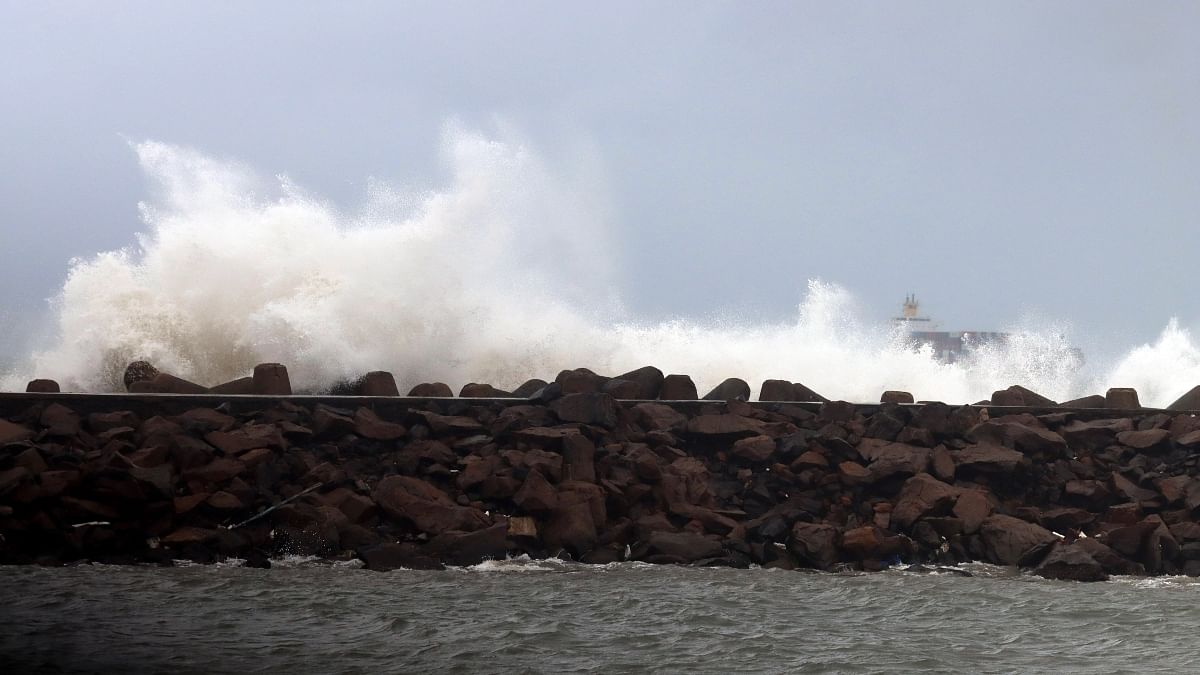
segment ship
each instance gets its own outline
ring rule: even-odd
[[[936,358],[943,363],[953,363],[964,357],[968,351],[985,345],[1002,344],[1008,339],[1009,333],[997,331],[949,331],[937,330],[938,326],[928,317],[920,314],[918,301],[915,294],[909,293],[905,298],[900,316],[892,318],[892,323],[906,332],[915,344],[929,345],[933,350]]]

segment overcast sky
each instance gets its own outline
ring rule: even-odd
[[[267,175],[284,173],[312,192],[352,205],[372,175],[416,187],[439,184],[438,137],[449,118],[486,132],[500,123],[515,129],[553,164],[569,167],[581,147],[600,168],[596,189],[608,205],[626,303],[640,317],[693,316],[737,308],[768,318],[791,318],[807,279],[816,277],[848,287],[880,319],[894,313],[906,292],[915,291],[946,328],[998,329],[1030,310],[1073,321],[1078,330],[1131,340],[1150,340],[1174,314],[1191,326],[1200,318],[1200,296],[1193,287],[1200,236],[1200,4],[1157,2],[598,3],[196,2],[3,2],[0,19],[0,319],[19,334],[62,283],[69,258],[133,244],[147,185],[126,139],[172,142],[244,162]]]

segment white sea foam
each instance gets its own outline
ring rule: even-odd
[[[1137,387],[1145,404],[1166,404],[1200,381],[1200,350],[1188,333],[1172,321],[1156,343],[1135,348],[1108,369],[1097,363],[1082,372],[1067,327],[1048,324],[1015,327],[1008,344],[981,347],[969,360],[948,366],[886,327],[863,323],[850,292],[833,284],[810,280],[792,320],[770,324],[676,320],[646,323],[632,320],[621,308],[603,210],[589,190],[588,178],[552,172],[528,147],[450,127],[442,144],[450,178],[447,187],[418,195],[373,181],[361,209],[349,212],[305,193],[286,178],[265,181],[246,168],[195,151],[152,141],[133,145],[141,165],[156,187],[154,199],[141,205],[145,232],[132,247],[73,261],[55,305],[56,334],[0,382],[5,390],[21,389],[31,376],[55,378],[69,391],[118,391],[121,372],[128,361],[145,358],[169,372],[209,385],[243,376],[259,361],[287,363],[295,387],[314,390],[368,370],[390,369],[404,388],[422,381],[445,381],[455,388],[471,380],[512,388],[528,377],[552,378],[562,368],[584,366],[611,374],[648,364],[694,377],[701,391],[732,375],[756,385],[766,378],[792,379],[836,399],[873,400],[885,389],[911,390],[920,398],[969,403],[1016,382],[1060,400],[1123,385]]]

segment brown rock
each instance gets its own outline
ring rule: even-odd
[[[1116,435],[1121,432],[1133,430],[1132,420],[1128,418],[1111,419],[1087,421],[1074,421],[1061,429],[1062,435],[1072,447],[1094,450],[1102,448],[1115,441]]]
[[[689,375],[675,374],[670,374],[665,377],[660,390],[659,399],[664,400],[698,400],[698,395],[696,387]]]
[[[513,502],[527,513],[546,513],[555,509],[558,505],[558,496],[554,488],[539,471],[530,471],[520,489],[513,497]]]
[[[208,389],[198,384],[167,373],[159,373],[152,379],[133,382],[129,387],[130,393],[145,393],[191,395],[195,395],[207,393]]]
[[[910,392],[894,390],[887,390],[881,395],[880,402],[883,403],[909,404],[914,403],[914,397]]]
[[[588,393],[600,392],[604,382],[607,379],[586,368],[577,368],[579,369],[561,371],[556,378],[555,383],[559,385],[563,394]]]
[[[438,559],[449,565],[460,566],[477,565],[486,560],[503,560],[507,553],[507,523],[500,523],[489,527],[470,532],[445,532],[434,537],[425,549]]]
[[[217,448],[227,455],[237,455],[253,449],[262,448],[284,449],[286,445],[279,429],[273,425],[265,424],[250,424],[228,431],[213,431],[205,434],[205,439],[208,443]]]
[[[932,451],[930,458],[930,469],[935,477],[944,482],[953,482],[956,472],[956,466],[954,458],[951,452],[944,447],[940,445]]]
[[[1061,456],[1067,452],[1067,442],[1057,433],[1041,428],[1017,422],[1003,422],[995,420],[990,420],[976,425],[967,432],[967,439],[978,444],[989,442],[1018,450],[1026,454],[1040,454],[1052,457]]]
[[[565,479],[592,483],[596,481],[594,460],[595,446],[589,439],[580,434],[574,434],[563,438],[562,445],[563,467],[563,474]]]
[[[985,546],[989,562],[1002,565],[1015,565],[1026,566],[1036,564],[1040,559],[1058,539],[1053,533],[1035,524],[1004,515],[992,515],[983,522],[980,528],[980,535]]]
[[[422,549],[412,544],[383,543],[377,545],[360,548],[357,552],[358,556],[363,560],[366,568],[370,570],[384,572],[398,569],[417,570],[441,570],[445,569],[442,563],[424,553]]]
[[[1124,496],[1127,500],[1138,503],[1155,501],[1160,497],[1156,492],[1140,487],[1119,473],[1115,472],[1111,475],[1112,487],[1117,494]]]
[[[34,435],[34,431],[21,425],[16,424],[0,418],[0,447],[12,443],[17,443],[31,439]]]
[[[909,528],[918,520],[927,516],[944,515],[955,502],[961,491],[934,478],[928,474],[919,473],[905,482],[892,513],[892,521],[904,528]]]
[[[418,384],[409,391],[408,396],[420,398],[448,398],[453,397],[453,392],[448,385],[440,382]]]
[[[953,453],[956,466],[967,471],[975,471],[991,474],[1010,474],[1023,464],[1030,463],[1022,453],[991,443],[978,443]]]
[[[762,424],[756,420],[732,414],[707,414],[694,416],[687,424],[687,433],[704,436],[748,436],[760,434],[763,428]]]
[[[227,430],[234,426],[236,420],[232,417],[210,408],[195,408],[187,411],[175,418],[182,428],[188,431],[204,434],[209,432]]]
[[[402,425],[380,419],[370,408],[361,407],[356,410],[354,417],[354,433],[365,438],[382,441],[392,441],[402,438],[407,435],[407,430]]]
[[[1117,441],[1123,445],[1139,450],[1147,450],[1163,443],[1170,437],[1170,432],[1165,429],[1147,429],[1149,430],[1131,431],[1125,431],[1117,434]]]
[[[530,398],[549,384],[545,381],[537,378],[533,378],[523,383],[511,392],[514,398]]]
[[[213,540],[217,537],[218,531],[192,527],[181,527],[162,538],[161,541],[164,545],[171,547],[181,547],[193,544],[203,544]]]
[[[255,395],[270,396],[289,396],[293,393],[287,369],[284,365],[276,363],[265,363],[256,365],[253,371],[253,391]]]
[[[871,462],[868,466],[872,483],[898,476],[911,476],[925,472],[929,463],[930,449],[898,443],[869,443],[867,438],[858,446],[859,454]]]
[[[1022,407],[1026,405],[1023,395],[1019,392],[1007,390],[999,390],[992,393],[989,399],[991,405],[996,406],[1015,406]]]
[[[236,511],[245,508],[242,502],[237,496],[225,491],[218,491],[210,496],[206,501],[207,505],[215,509],[222,511]]]
[[[635,370],[619,375],[617,379],[636,383],[637,389],[635,398],[643,400],[653,400],[658,399],[664,380],[664,376],[661,370],[652,366],[645,366]]]
[[[45,408],[40,417],[40,422],[45,429],[47,435],[59,437],[72,437],[79,433],[81,427],[81,423],[79,415],[67,407],[57,403],[53,403]]]
[[[614,378],[605,382],[601,387],[601,391],[619,400],[635,400],[639,398],[640,388],[636,382]]]
[[[185,479],[202,481],[208,483],[221,483],[241,474],[245,471],[245,465],[237,460],[226,458],[218,458],[204,466],[190,469],[184,472]]]
[[[638,403],[631,408],[635,420],[647,431],[675,431],[684,429],[689,421],[686,416],[667,405],[658,403]]]
[[[768,461],[777,449],[774,439],[764,435],[760,435],[738,440],[733,444],[733,454],[747,461],[758,463]]]
[[[542,530],[542,538],[549,550],[556,552],[565,550],[577,559],[589,552],[595,545],[598,539],[597,529],[591,508],[587,501],[568,501],[557,506],[545,521]]]
[[[473,509],[459,506],[445,493],[419,479],[406,476],[389,476],[378,483],[371,497],[383,512],[394,519],[409,522],[419,531],[431,534],[439,534],[448,530],[474,531],[490,524],[483,514]]]
[[[460,390],[459,397],[466,398],[507,398],[511,397],[511,393],[498,389],[490,384],[482,383],[468,383]]]
[[[399,397],[399,391],[393,374],[386,371],[372,371],[365,374],[358,382],[359,395],[371,397]]]
[[[794,386],[792,382],[785,380],[768,379],[764,381],[760,389],[759,401],[794,401]]]
[[[846,480],[851,483],[855,483],[866,482],[870,477],[870,471],[865,467],[855,462],[849,461],[844,461],[838,465],[839,474]]]
[[[1050,579],[1068,580],[1089,582],[1106,581],[1108,576],[1102,565],[1095,560],[1084,548],[1074,545],[1060,543],[1055,545],[1051,551],[1035,570],[1035,574]]]
[[[87,416],[87,427],[94,433],[100,433],[123,427],[136,429],[141,426],[141,421],[137,415],[129,411],[113,411],[115,412],[92,413]]]
[[[703,397],[703,400],[723,401],[736,400],[746,401],[750,399],[751,391],[749,386],[745,381],[738,378],[729,378],[725,380]]]
[[[829,569],[838,559],[838,548],[839,534],[836,527],[826,524],[798,522],[793,525],[789,548],[802,564],[820,569]]]
[[[502,460],[497,454],[485,457],[470,456],[465,459],[462,469],[455,480],[459,490],[468,491],[480,485],[487,479],[497,473],[501,467]]]
[[[1200,411],[1200,384],[1187,392],[1166,408],[1169,410],[1174,411]]]
[[[565,422],[574,422],[611,428],[617,425],[617,406],[615,401],[610,395],[602,393],[577,393],[568,394],[552,402],[550,406],[559,419]]]
[[[507,528],[507,533],[510,538],[522,538],[537,539],[538,533],[535,520],[531,517],[519,516],[513,516],[508,519]]]
[[[347,411],[322,404],[318,404],[315,408],[311,419],[312,429],[317,437],[329,439],[339,438],[355,432],[357,426],[355,420],[350,417]]]
[[[254,378],[247,376],[219,384],[213,387],[209,388],[208,393],[221,396],[234,395],[250,395],[254,394]]]
[[[1189,476],[1185,475],[1182,475],[1160,480],[1157,484],[1159,491],[1166,500],[1168,504],[1177,504],[1183,502],[1190,491],[1194,491],[1200,488],[1196,480]]]
[[[1087,553],[1099,564],[1106,573],[1114,575],[1141,575],[1145,573],[1145,569],[1141,564],[1127,560],[1118,554],[1109,547],[1094,538],[1079,538],[1072,545]]]
[[[993,509],[986,493],[978,490],[964,490],[959,494],[952,511],[953,515],[961,521],[964,533],[971,534],[977,532],[982,524],[992,513]]]
[[[1054,401],[1033,391],[1019,385],[1012,385],[1007,390],[1008,392],[1018,394],[1023,402],[1021,405],[1032,407],[1056,407],[1058,404]]]
[[[1108,408],[1118,410],[1133,410],[1141,408],[1136,390],[1131,388],[1110,388],[1106,393],[1105,397]]]
[[[704,559],[720,557],[724,552],[720,542],[713,538],[689,532],[676,532],[656,531],[650,535],[647,544],[650,555],[661,555],[684,562],[693,562]]]
[[[1107,401],[1104,396],[1097,395],[1088,396],[1060,403],[1059,407],[1063,408],[1084,409],[1099,409],[1107,407]]]

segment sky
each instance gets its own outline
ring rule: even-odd
[[[1078,331],[1128,343],[1152,339],[1173,315],[1189,326],[1200,320],[1200,297],[1191,286],[1200,236],[1200,4],[1111,2],[544,2],[0,2],[0,325],[2,354],[37,326],[65,277],[70,259],[135,244],[147,183],[130,143],[150,139],[189,147],[288,178],[337,204],[353,204],[374,178],[420,188],[445,180],[438,142],[448,122],[494,134],[516,134],[562,172],[589,175],[613,241],[621,294],[630,313],[649,319],[731,312],[772,319],[793,315],[810,277],[840,284],[854,293],[871,317],[886,319],[910,291],[945,328],[995,330],[1033,313],[1070,321]]]

